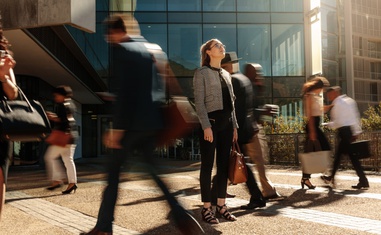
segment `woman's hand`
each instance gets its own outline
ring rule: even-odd
[[[234,128],[233,131],[233,142],[236,142],[238,139],[238,135],[237,128]]]
[[[212,143],[213,141],[213,132],[210,126],[208,129],[207,127],[204,131],[204,140],[209,142]]]
[[[0,59],[0,80],[4,80],[6,75],[9,75],[10,73],[10,69],[14,68],[15,64],[16,66],[16,61],[10,55],[6,55],[6,56]]]

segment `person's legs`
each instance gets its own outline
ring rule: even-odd
[[[1,217],[4,204],[5,200],[5,189],[6,187],[5,182],[3,169],[0,166],[0,220],[1,222]]]
[[[248,144],[243,145],[243,149],[245,154],[249,156],[250,156],[252,160],[255,164],[258,174],[262,189],[262,192],[263,196],[269,196],[276,195],[277,193],[271,182],[267,177],[265,171],[265,162],[263,157],[262,150],[259,139],[257,135],[255,135]]]
[[[114,220],[114,215],[116,200],[117,202],[118,192],[119,178],[121,167],[123,163],[127,157],[126,153],[130,152],[132,144],[134,143],[135,137],[128,132],[124,135],[122,142],[123,149],[114,149],[112,155],[108,157],[106,165],[107,179],[107,185],[103,193],[102,201],[99,209],[97,222],[95,228],[103,232],[112,232],[112,223]]]
[[[66,170],[66,172],[69,184],[75,184],[77,183],[77,179],[76,168],[74,161],[74,154],[76,146],[77,145],[73,144],[71,145],[67,145],[61,152],[62,162],[63,160]]]
[[[200,174],[200,180],[201,198],[202,202],[206,203],[210,203],[211,201],[211,176],[213,168],[215,151],[216,140],[215,137],[213,143],[207,142],[209,141],[204,140],[204,135],[202,130],[200,130],[199,140],[200,142],[201,163]]]
[[[64,178],[64,170],[61,163],[58,158],[59,158],[63,147],[52,145],[50,145],[47,149],[44,156],[46,168],[47,170],[48,179],[52,181],[52,186],[56,185],[61,183]]]
[[[11,164],[13,153],[13,142],[7,141],[0,141],[0,221],[5,201],[5,196],[7,179],[9,166]]]

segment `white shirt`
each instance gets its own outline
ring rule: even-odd
[[[332,103],[333,106],[330,112],[331,116],[331,121],[328,126],[335,129],[346,126],[350,126],[352,131],[352,135],[359,135],[362,131],[360,121],[360,115],[357,107],[357,103],[351,98],[345,95],[341,95],[336,98]]]

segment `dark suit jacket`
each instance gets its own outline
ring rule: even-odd
[[[128,42],[123,42],[113,47],[112,53],[114,74],[114,78],[117,79],[118,88],[116,101],[114,105],[114,124],[113,129],[123,129],[129,131],[146,131],[159,130],[163,128],[163,119],[159,104],[152,101],[152,72],[154,64],[153,60],[144,43],[147,42],[142,36],[137,38],[131,38]]]
[[[236,73],[231,75],[232,77],[232,82],[234,93],[236,97],[235,104],[235,108],[237,120],[239,126],[238,133],[238,144],[244,144],[248,143],[253,136],[256,130],[256,123],[253,117],[253,90],[251,82],[246,76],[241,73]]]

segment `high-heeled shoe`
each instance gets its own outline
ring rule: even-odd
[[[304,189],[304,185],[305,185],[310,189],[314,189],[317,187],[313,185],[312,184],[309,180],[309,178],[302,178],[301,181],[301,185],[302,189]]]
[[[72,187],[68,188],[64,191],[62,191],[62,194],[70,194],[73,190],[74,192],[74,194],[77,188],[78,188],[76,184],[75,183]]]

